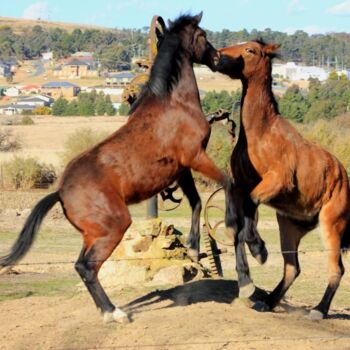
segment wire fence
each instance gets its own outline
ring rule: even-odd
[[[319,249],[297,250],[287,250],[283,251],[279,250],[275,250],[269,251],[269,255],[274,254],[282,255],[283,254],[296,254],[296,253],[300,254],[321,253],[325,253],[333,251],[338,251],[341,253],[348,253],[350,249],[343,249],[337,250],[333,249],[329,249],[323,248],[325,249]],[[95,262],[101,262],[105,261],[106,262],[131,261],[140,261],[144,260],[148,261],[157,260],[179,260],[179,258],[152,257],[127,257],[123,258],[110,258],[107,260],[89,260],[88,262],[94,263]],[[54,265],[75,264],[77,260],[64,260],[62,261],[44,261],[36,262],[38,261],[32,262],[21,262],[8,265],[9,266],[19,266],[42,265]],[[232,252],[223,252],[221,253],[213,254],[214,257],[227,256],[234,257],[236,255]]]

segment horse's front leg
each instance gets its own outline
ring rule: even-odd
[[[191,260],[197,263],[199,259],[200,237],[200,215],[202,207],[201,200],[195,185],[191,170],[187,168],[181,175],[177,182],[184,194],[187,198],[190,204],[192,210],[192,214],[191,227],[187,240],[187,253]]]
[[[267,203],[275,197],[280,193],[282,189],[285,190],[292,190],[294,186],[293,181],[293,177],[288,178],[283,175],[280,171],[276,170],[270,170],[265,174],[263,178],[259,183],[253,190],[250,195],[253,202],[257,205],[261,203]]]
[[[244,222],[243,229],[243,233],[244,239],[249,248],[252,255],[260,264],[264,264],[267,260],[268,254],[265,244],[259,233],[257,229],[258,217],[257,205],[253,202],[248,194],[243,194],[241,197],[243,201]]]
[[[233,182],[231,178],[220,171],[214,163],[205,152],[203,149],[190,163],[189,165],[192,169],[213,180],[219,184],[224,188],[225,192],[226,205],[225,218],[225,225],[230,235],[234,236],[241,228],[241,223],[239,219],[238,210],[236,207],[237,199],[235,201],[233,197],[238,195],[233,192]]]

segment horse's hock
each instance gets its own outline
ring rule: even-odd
[[[179,284],[209,276],[210,274],[209,270],[200,264],[192,262],[187,256],[187,250],[185,246],[185,239],[182,233],[175,229],[173,225],[167,225],[158,218],[156,219],[139,221],[133,224],[126,233],[122,241],[110,258],[104,263],[99,274],[99,278],[104,286],[108,288],[122,288],[126,286],[137,286],[141,284],[144,286],[157,286],[175,284]]]

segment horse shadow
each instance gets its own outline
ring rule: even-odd
[[[237,281],[221,279],[219,280],[206,279],[188,283],[165,290],[156,290],[138,298],[124,305],[122,309],[128,313],[139,313],[145,311],[145,308],[167,301],[171,303],[164,306],[160,306],[158,309],[170,308],[178,306],[185,306],[198,303],[211,302],[230,304],[238,297],[239,289]],[[264,296],[268,293],[258,288],[251,298],[253,302]]]
[[[129,314],[129,318],[133,314],[148,312],[152,306],[152,310],[159,309],[163,309],[190,305],[198,303],[211,302],[230,304],[239,296],[239,289],[237,281],[233,280],[217,279],[206,279],[192,282],[163,290],[156,290],[137,298],[122,306],[122,309]],[[312,308],[306,306],[295,306],[286,301],[284,298],[279,306],[280,312],[288,314],[297,314],[307,316]],[[269,293],[263,289],[257,288],[255,292],[249,299],[248,305],[252,306],[257,300],[264,300]],[[332,312],[328,315],[328,319],[350,320],[350,314],[347,313],[350,309],[346,309],[341,311]],[[159,305],[159,307],[154,308],[155,305]],[[164,306],[163,302],[167,303]]]

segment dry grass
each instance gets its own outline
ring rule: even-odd
[[[57,166],[59,166],[61,161],[60,155],[64,149],[64,143],[70,135],[80,128],[87,127],[97,132],[106,132],[111,133],[119,128],[128,120],[124,117],[63,117],[41,116],[33,116],[34,125],[17,125],[3,126],[0,128],[9,130],[22,141],[23,147],[19,152],[9,152],[0,154],[0,163],[10,159],[16,154],[23,156],[32,156],[38,158],[39,161]],[[3,118],[6,120],[7,116],[0,116],[0,123]]]
[[[51,28],[59,28],[71,32],[75,29],[79,28],[84,30],[85,29],[96,29],[104,31],[110,31],[114,29],[112,29],[100,26],[87,24],[68,23],[62,22],[54,22],[42,20],[36,20],[19,18],[5,17],[0,16],[0,26],[10,26],[16,34],[20,34],[29,30],[27,29],[38,25],[48,29]]]

